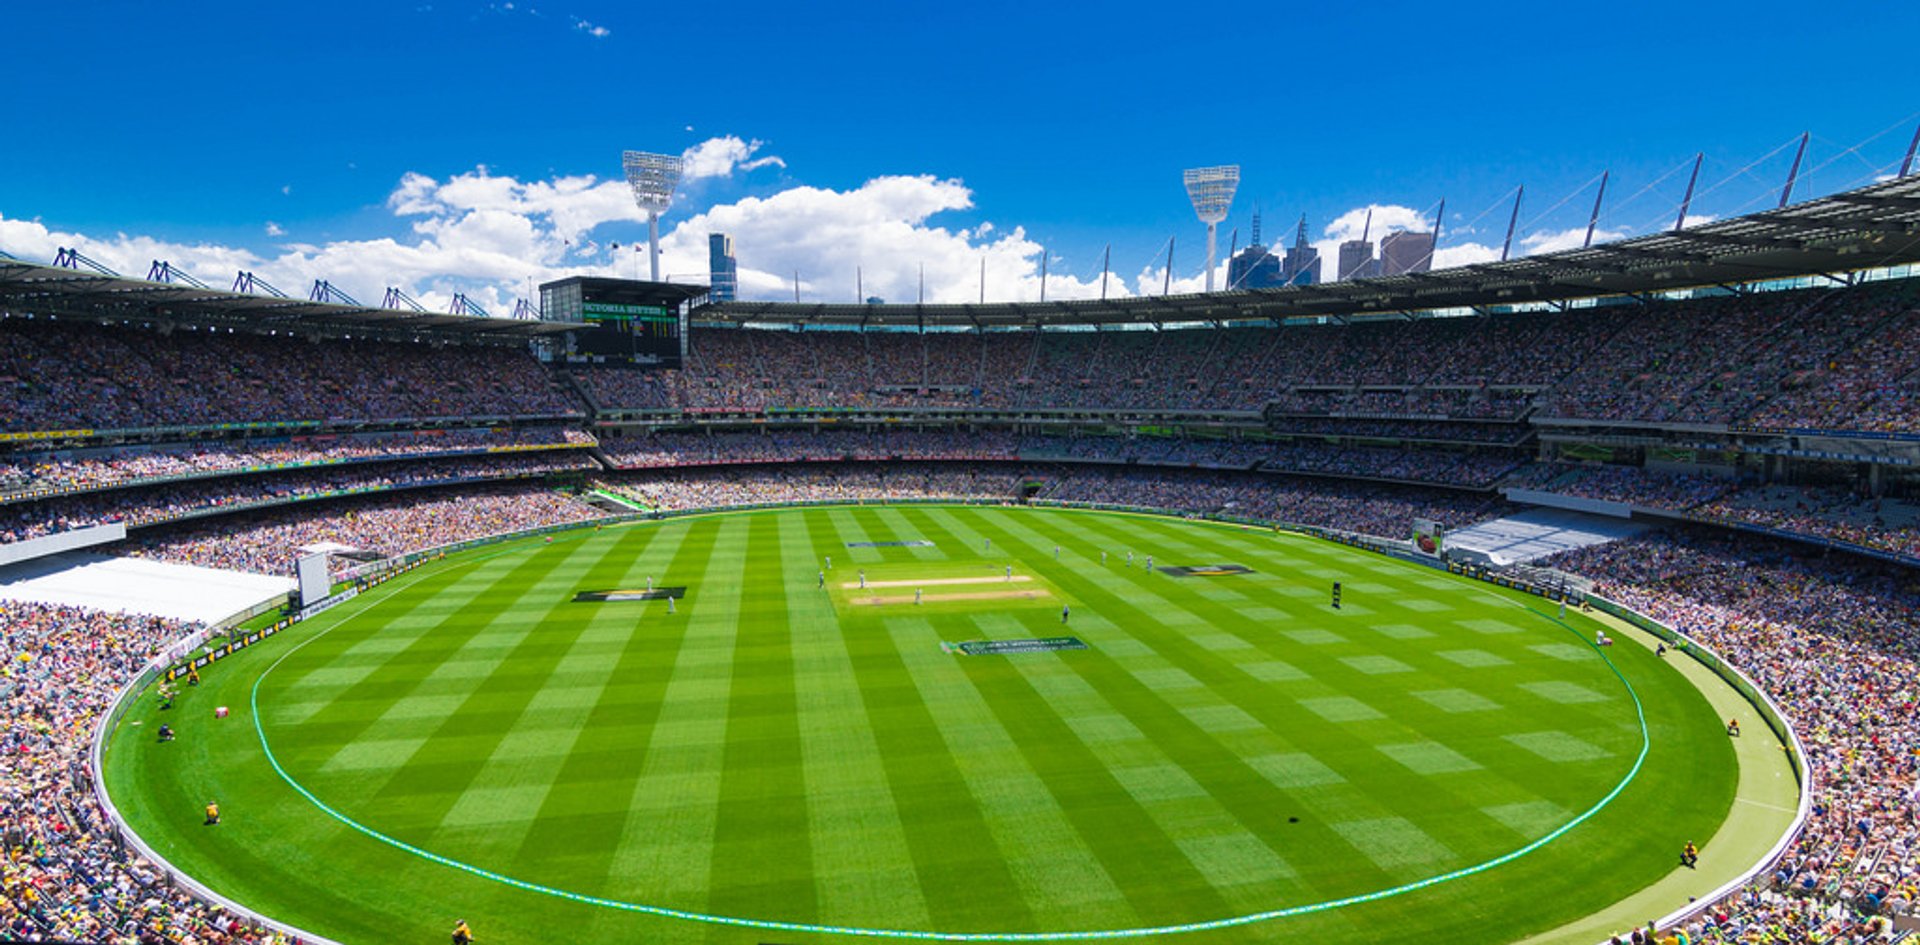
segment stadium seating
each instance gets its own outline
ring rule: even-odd
[[[409,430],[393,433],[346,436],[301,436],[258,441],[218,441],[131,448],[112,448],[73,452],[20,453],[0,461],[0,501],[232,473],[249,473],[337,463],[366,462],[418,456],[445,456],[552,447],[592,445],[593,439],[581,430],[552,426],[516,430],[487,428]]]
[[[191,517],[215,511],[287,503],[357,492],[386,491],[489,479],[516,478],[589,468],[592,460],[578,453],[559,452],[550,456],[541,453],[381,463],[278,472],[255,476],[187,481],[138,488],[79,494],[40,501],[0,505],[0,541],[18,541],[103,522],[124,522],[132,527]]]
[[[907,462],[884,464],[757,465],[734,468],[663,470],[600,481],[602,488],[629,495],[648,508],[668,510],[797,501],[959,498],[1015,502],[1022,484],[1038,484],[1040,500],[1154,508],[1288,522],[1404,540],[1415,517],[1464,522],[1500,515],[1512,508],[1496,496],[1382,483],[1334,483],[1279,479],[1259,473],[1087,466],[1021,466]]]
[[[1562,555],[1547,563],[1597,579],[1599,590],[1710,644],[1752,675],[1784,709],[1811,751],[1818,816],[1771,874],[1695,919],[1693,941],[1795,940],[1849,934],[1863,915],[1910,911],[1916,899],[1916,661],[1920,661],[1920,589],[1911,570],[1707,525],[1753,529],[1920,562],[1920,510],[1897,475],[1885,490],[1829,476],[1810,486],[1761,475],[1660,472],[1638,465],[1570,461],[1537,443],[1544,419],[1605,431],[1648,426],[1920,436],[1920,290],[1895,284],[1466,318],[1152,331],[804,332],[698,327],[682,370],[547,369],[523,350],[311,339],[0,317],[0,433],[83,431],[23,442],[0,454],[0,544],[109,520],[139,526],[115,552],[236,570],[285,575],[296,548],[329,540],[387,555],[499,532],[588,521],[605,513],[555,491],[546,478],[562,474],[660,510],[792,501],[945,498],[1081,502],[1260,518],[1402,539],[1415,517],[1463,525],[1516,511],[1496,485],[1626,503],[1697,523]],[[111,843],[78,771],[93,720],[143,660],[187,629],[155,619],[0,604],[5,690],[4,935],[89,941],[274,942],[183,895]],[[785,409],[903,411],[892,425],[709,427],[702,413]],[[1052,418],[1037,426],[1019,413],[1208,411],[1212,428]],[[916,417],[913,407],[1008,412],[952,427]],[[668,411],[661,433],[622,424],[641,411]]]
[[[1919,314],[1913,288],[1897,284],[1826,292],[1817,290],[1463,319],[1262,328],[1076,332],[799,332],[706,328],[692,333],[692,361],[682,370],[659,373],[586,369],[575,373],[594,404],[607,409],[762,410],[777,407],[824,408],[955,407],[1058,409],[1264,410],[1290,416],[1519,421],[1528,414],[1599,421],[1741,424],[1776,429],[1920,432]]]
[[[411,418],[580,415],[582,406],[559,391],[525,350],[486,347],[461,349],[456,358],[430,345],[341,340],[323,341],[205,331],[153,331],[134,326],[104,326],[25,318],[0,318],[0,381],[10,408],[0,416],[0,432],[85,429],[102,430],[308,420],[371,421]]]
[[[1920,768],[1920,712],[1912,682],[1920,672],[1920,590],[1910,570],[1825,560],[1782,543],[1691,529],[1653,534],[1564,554],[1548,563],[1598,579],[1597,591],[1648,614],[1728,657],[1766,690],[1800,732],[1814,770],[1815,816],[1795,845],[1768,875],[1704,915],[1693,941],[1817,941],[1852,930],[1862,916],[1908,912],[1915,903],[1920,864],[1920,826],[1915,822]]]

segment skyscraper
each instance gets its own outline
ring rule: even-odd
[[[1230,258],[1227,285],[1228,290],[1276,287],[1285,284],[1281,276],[1281,261],[1260,243],[1260,217],[1257,211],[1253,214],[1252,241],[1247,249]]]
[[[1307,218],[1303,215],[1299,222],[1295,245],[1287,250],[1282,264],[1282,282],[1287,285],[1311,285],[1320,282],[1321,264],[1317,250],[1307,243]]]
[[[1391,276],[1414,272],[1426,272],[1431,270],[1434,247],[1434,234],[1430,232],[1399,231],[1386,235],[1381,242],[1380,262],[1382,275]]]
[[[1340,281],[1373,277],[1379,274],[1379,264],[1373,257],[1373,243],[1369,240],[1372,211],[1370,207],[1359,239],[1343,241],[1339,246],[1337,277]]]
[[[712,233],[709,237],[710,275],[710,299],[715,302],[734,301],[737,297],[737,262],[734,255],[730,237],[726,234]]]
[[[1380,262],[1373,257],[1373,245],[1370,241],[1358,240],[1343,241],[1339,248],[1338,271],[1340,280],[1371,278],[1380,274]]]

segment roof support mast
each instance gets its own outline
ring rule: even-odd
[[[1673,230],[1678,233],[1684,226],[1704,156],[1703,152],[1697,152],[1695,161]]]
[[[1920,149],[1920,126],[1916,126],[1916,130],[1907,150],[1898,176],[1904,179],[1909,173],[1915,160],[1916,149]]]
[[[1784,208],[1789,204],[1791,196],[1810,136],[1810,132],[1803,132],[1798,148],[1779,201],[1778,208]]]
[[[1436,256],[1444,218],[1444,212],[1446,201],[1444,196],[1439,204],[1435,217],[1432,231],[1433,235],[1433,242],[1429,248],[1425,262],[1430,268]]]
[[[1175,237],[1170,237],[1168,248],[1168,253],[1167,260],[1163,276],[1163,296],[1170,295],[1170,290],[1171,275],[1173,264],[1173,256],[1175,241]]]
[[[1583,249],[1590,248],[1596,227],[1610,173],[1610,169],[1603,173],[1591,214],[1589,223],[1582,246]]]
[[[1501,261],[1504,262],[1508,260],[1514,233],[1517,223],[1518,215],[1524,194],[1524,184],[1517,188],[1513,207],[1501,255]]]

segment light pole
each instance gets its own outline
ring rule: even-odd
[[[1217,224],[1226,218],[1239,182],[1240,169],[1238,165],[1187,169],[1183,175],[1186,190],[1197,216],[1207,226],[1207,248],[1205,285],[1207,293],[1214,291],[1214,271],[1217,253]]]
[[[660,281],[659,258],[659,217],[671,204],[674,190],[681,175],[683,163],[681,157],[626,150],[623,154],[623,167],[638,206],[647,212],[652,282]]]

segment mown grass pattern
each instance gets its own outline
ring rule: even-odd
[[[1560,627],[1543,603],[1309,539],[1147,518],[1055,511],[904,507],[758,513],[613,529],[452,559],[315,620],[292,640],[222,666],[175,711],[176,744],[121,738],[108,762],[117,799],[161,852],[242,899],[346,941],[425,940],[458,914],[483,925],[487,941],[545,941],[560,927],[584,940],[749,941],[754,933],[592,907],[455,871],[345,829],[282,783],[236,717],[215,725],[197,710],[258,685],[259,725],[288,776],[343,816],[425,852],[538,885],[611,901],[791,923],[962,933],[1037,933],[1177,926],[1365,895],[1484,863],[1552,833],[1619,785],[1641,750],[1641,727],[1623,676],[1643,698],[1650,746],[1646,767],[1608,808],[1532,856],[1432,889],[1182,940],[1277,941],[1299,935],[1360,939],[1413,922],[1435,941],[1513,937],[1585,914],[1666,872],[1679,842],[1710,835],[1732,801],[1733,759],[1705,702],[1655,659],[1617,647],[1621,678],[1591,647],[1579,617]],[[1057,601],[861,608],[815,586],[826,555],[832,581],[855,573],[975,573],[1010,564],[1044,583]],[[940,651],[941,640],[1055,636],[1062,603],[1089,651],[961,658]],[[579,588],[641,586],[647,578],[690,587],[672,617],[661,604],[572,604]],[[1144,570],[1145,554],[1163,565],[1241,562],[1256,574],[1182,579]],[[205,831],[184,821],[202,795],[221,797],[227,824]],[[847,542],[932,539],[933,548],[848,549]],[[1329,574],[1346,583],[1348,607],[1327,607]]]

